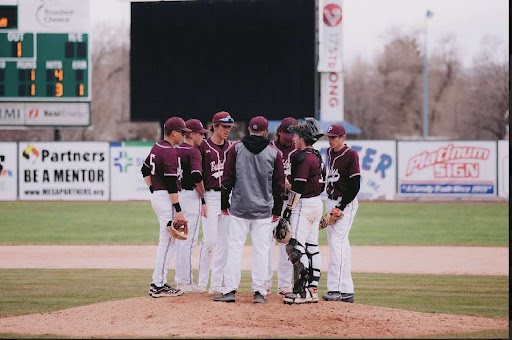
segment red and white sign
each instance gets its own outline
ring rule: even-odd
[[[344,86],[343,73],[339,72],[330,72],[328,73],[321,73],[320,86],[320,119],[323,121],[335,121],[339,122],[344,120]]]
[[[477,195],[496,196],[497,191],[496,164],[497,151],[495,142],[465,141],[451,141],[447,142],[398,142],[398,168],[399,194],[428,195]]]
[[[342,55],[341,51],[342,43],[342,0],[322,0],[319,5],[321,10],[319,21],[319,61],[317,71],[320,72],[342,72]]]

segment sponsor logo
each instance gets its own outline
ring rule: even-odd
[[[133,166],[133,158],[128,157],[126,150],[125,152],[120,151],[118,157],[114,157],[114,166],[118,168],[121,173],[126,172],[127,172],[129,167]]]
[[[32,159],[34,161],[38,158],[40,154],[38,150],[31,144],[29,144],[25,149],[22,154],[22,158],[23,157],[28,160]]]
[[[479,177],[479,165],[478,161],[487,160],[490,155],[490,150],[486,148],[467,146],[456,146],[449,144],[448,146],[440,148],[431,152],[425,151],[413,156],[409,159],[406,171],[406,176],[410,176],[416,171],[421,171],[431,166],[434,170],[434,177],[439,178],[475,178]],[[463,160],[472,160],[472,162],[463,162]]]
[[[39,115],[39,111],[36,107],[36,109],[32,109],[29,111],[28,118],[30,119],[34,119],[38,117]]]
[[[45,27],[61,26],[70,24],[75,12],[72,8],[66,6],[66,1],[58,0],[52,0],[48,1],[41,1],[41,5],[37,9],[36,15],[36,19],[39,23],[41,25]]]
[[[5,168],[4,167],[3,163],[5,162],[5,158],[7,158],[3,155],[0,155],[0,177],[13,177],[14,175],[13,171]]]
[[[13,121],[20,120],[22,116],[21,114],[22,110],[18,108],[0,107],[0,120],[8,120]]]
[[[331,27],[335,27],[335,26],[339,25],[342,19],[342,10],[340,6],[336,4],[329,4],[324,7],[323,14],[323,22],[327,25]]]

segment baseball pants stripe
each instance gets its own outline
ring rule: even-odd
[[[327,228],[329,249],[330,253],[328,265],[327,284],[328,291],[337,291],[345,293],[354,293],[354,287],[351,272],[351,250],[348,236],[354,220],[358,207],[358,203],[357,198],[345,207],[343,218]],[[326,208],[329,212],[339,201],[328,199],[326,203]]]
[[[193,284],[192,264],[191,261],[193,249],[194,249],[197,243],[197,239],[201,206],[201,199],[199,193],[195,190],[182,190],[179,194],[180,205],[181,205],[184,216],[188,223],[188,238],[185,240],[176,240],[176,263],[175,280],[176,284]]]
[[[157,251],[155,267],[152,278],[152,283],[160,287],[167,283],[167,277],[169,265],[171,260],[171,256],[174,250],[174,239],[172,238],[167,230],[167,223],[173,219],[173,209],[170,197],[167,191],[163,190],[157,190],[151,196],[151,204],[158,218],[160,231],[159,232],[159,242]]]

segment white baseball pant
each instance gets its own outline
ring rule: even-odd
[[[252,282],[252,291],[257,292],[266,297],[265,281],[268,277],[268,258],[270,243],[270,239],[269,234],[272,234],[272,228],[271,217],[263,219],[258,219],[252,220],[231,216],[229,227],[228,250],[226,265],[224,273],[224,287],[222,293],[226,294],[234,290],[238,290],[241,278],[241,258],[248,231],[251,235],[253,256],[252,257],[252,268],[251,272]]]
[[[358,201],[356,197],[352,202],[347,205],[343,211],[344,215],[343,218],[332,225],[327,227],[328,239],[330,254],[328,264],[327,285],[328,291],[338,291],[344,293],[354,293],[354,287],[351,272],[351,250],[348,236],[354,220],[358,207]],[[338,200],[334,200],[328,199],[326,203],[326,211],[329,211],[338,204]]]
[[[293,266],[291,262],[289,261],[287,252],[286,251],[286,244],[281,243],[277,241],[278,249],[278,261],[277,270],[278,284],[278,288],[286,287],[290,287],[292,284]],[[271,288],[272,286],[272,279],[274,272],[274,260],[275,240],[272,233],[271,237],[271,241],[269,251],[269,264],[268,268],[269,272],[269,276],[265,284],[266,287]],[[288,201],[284,201],[282,212],[286,207]],[[277,226],[278,222],[272,224],[273,229]]]
[[[157,190],[151,196],[151,203],[158,219],[160,228],[159,237],[159,242],[157,250],[156,263],[152,278],[152,283],[159,287],[163,286],[167,281],[168,270],[171,259],[171,255],[174,251],[175,241],[167,230],[167,223],[174,219],[174,209],[169,194],[166,190]]]
[[[175,281],[176,284],[193,284],[192,254],[197,244],[199,229],[199,224],[201,209],[201,198],[199,194],[196,190],[182,190],[179,194],[179,200],[188,228],[188,236],[186,240],[176,240]]]
[[[292,211],[290,222],[292,230],[292,238],[296,239],[298,243],[295,248],[301,251],[302,255],[300,260],[306,269],[309,268],[309,259],[306,253],[313,255],[311,259],[313,272],[313,277],[318,277],[311,282],[311,286],[318,286],[318,280],[320,276],[321,264],[321,258],[318,246],[318,235],[319,231],[318,226],[323,214],[323,204],[319,196],[315,197],[307,198],[301,198],[296,206]]]
[[[223,279],[223,273],[226,262],[228,237],[228,232],[230,216],[221,215],[221,192],[207,191],[205,194],[205,201],[207,205],[207,218],[202,217],[202,224],[203,236],[200,250],[199,265],[198,286],[202,287],[206,287],[208,283],[210,267],[213,257],[212,274],[210,288],[217,291],[221,290]]]

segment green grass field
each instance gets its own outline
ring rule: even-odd
[[[509,234],[508,224],[509,218],[508,203],[383,203],[361,202],[350,235],[351,245],[425,245],[508,246]],[[2,219],[0,226],[0,244],[157,244],[158,228],[156,217],[149,202],[0,202],[0,215]],[[319,244],[327,244],[326,231],[320,231]]]
[[[492,276],[422,275],[363,274],[355,273],[353,277],[356,288],[356,298],[358,303],[370,305],[390,307],[420,312],[457,314],[506,318],[509,316],[509,300],[508,277]],[[105,301],[140,296],[146,296],[151,276],[152,270],[117,270],[95,269],[59,270],[47,269],[0,269],[0,317],[47,312]],[[243,272],[240,292],[250,292],[250,272]],[[509,334],[502,330],[481,333],[479,337],[507,338]],[[321,294],[326,291],[326,275],[324,272],[319,287]],[[168,277],[175,277],[172,269]],[[0,337],[9,337],[6,333]]]

